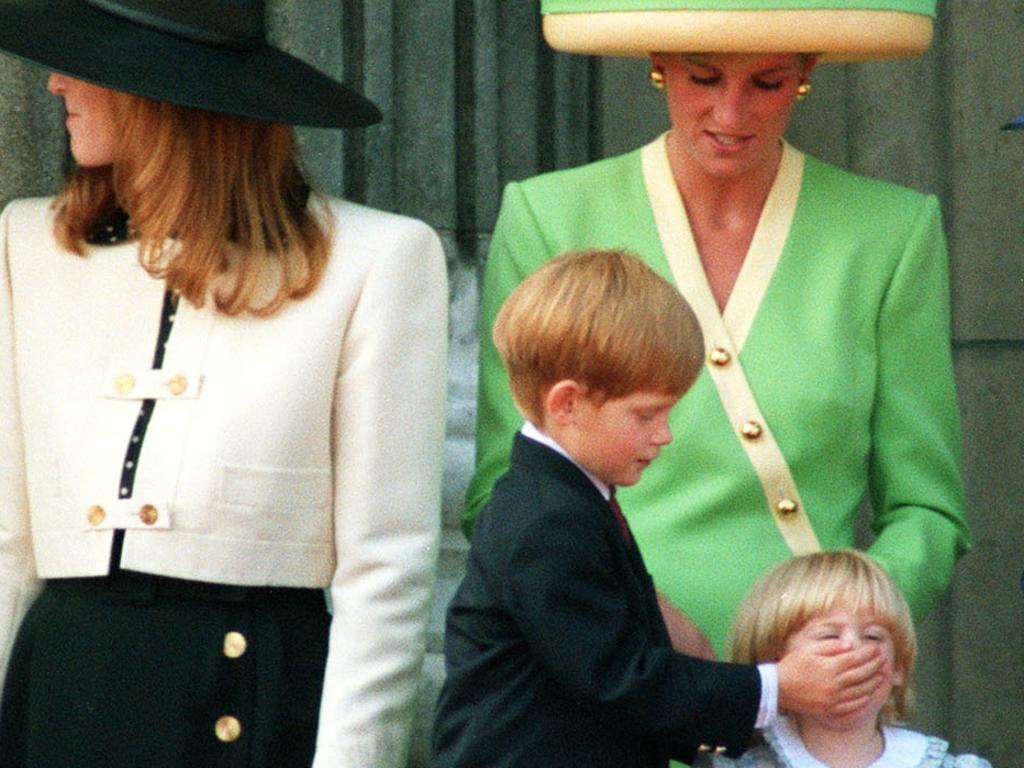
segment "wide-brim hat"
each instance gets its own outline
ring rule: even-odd
[[[827,61],[856,61],[898,58],[920,54],[928,48],[932,39],[936,0],[541,0],[545,40],[556,50],[574,53],[629,56],[645,56],[652,52],[731,52],[752,53],[791,52],[814,54]]]
[[[211,111],[295,125],[344,128],[370,125],[382,119],[378,108],[362,95],[301,60],[266,43],[263,0],[0,0],[0,49],[59,72],[115,90]]]

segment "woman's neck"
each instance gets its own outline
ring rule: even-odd
[[[818,760],[831,768],[866,768],[878,760],[884,752],[885,744],[880,727],[875,719],[870,719],[859,726],[838,728],[807,718],[793,718],[794,725],[806,749]]]
[[[718,177],[701,167],[674,139],[675,133],[668,135],[668,156],[674,179],[684,204],[691,231],[710,287],[720,311],[724,310],[743,265],[767,199],[776,178],[783,154],[783,145],[779,143],[777,152],[746,172],[736,176]]]
[[[729,219],[739,215],[758,218],[777,175],[783,155],[783,143],[779,143],[772,155],[743,173],[722,177],[710,173],[691,157],[678,140],[674,132],[670,132],[667,138],[667,147],[669,162],[679,192],[688,210],[699,210],[719,226],[726,225]]]

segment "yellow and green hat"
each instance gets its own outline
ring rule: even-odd
[[[644,56],[653,51],[684,52],[798,52],[819,54],[824,60],[855,61],[898,58],[920,54],[928,48],[932,38],[937,0],[541,0],[544,36],[556,50],[575,53],[629,56]]]

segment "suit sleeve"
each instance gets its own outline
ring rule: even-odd
[[[444,255],[436,235],[425,225],[406,220],[395,226],[402,228],[375,257],[345,335],[334,405],[334,471],[336,571],[331,587],[333,615],[314,768],[404,768],[406,761],[416,692],[422,664],[440,526],[440,487],[444,444],[448,297]]]
[[[496,316],[505,299],[526,276],[537,269],[553,255],[551,247],[547,244],[520,185],[511,182],[506,188],[489,250],[483,283],[479,332],[479,381],[476,430],[476,459],[475,470],[468,487],[463,515],[463,530],[469,538],[477,515],[490,495],[492,485],[508,468],[509,450],[514,434],[522,424],[523,418],[515,407],[504,367],[493,341],[491,333]]]
[[[877,537],[869,552],[883,564],[905,594],[916,619],[923,616],[949,584],[957,558],[969,548],[969,537],[964,515],[964,494],[960,471],[960,426],[952,370],[947,252],[936,198],[928,197],[885,294],[877,326],[877,391],[872,423],[872,452],[870,460],[870,487],[875,515],[872,526]]]
[[[0,672],[6,669],[12,645],[21,620],[39,589],[31,550],[29,515],[26,485],[25,453],[17,387],[14,332],[13,291],[10,269],[10,250],[9,229],[12,224],[11,205],[0,216]]]
[[[604,531],[580,523],[579,509],[564,509],[529,526],[517,540],[509,555],[504,601],[537,658],[566,691],[614,725],[659,741],[674,758],[690,759],[701,742],[727,746],[730,754],[739,754],[748,746],[755,722],[760,698],[760,677],[754,666],[702,661],[675,653],[670,647],[655,645],[630,611],[620,577],[609,564],[614,559]]]

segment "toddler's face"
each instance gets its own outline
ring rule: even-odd
[[[838,607],[826,614],[818,615],[810,620],[800,629],[789,637],[786,647],[786,653],[798,648],[815,651],[824,651],[840,647],[846,650],[853,650],[866,645],[878,645],[887,662],[886,667],[890,673],[890,679],[887,685],[881,686],[865,708],[842,718],[831,718],[821,723],[834,730],[851,730],[867,723],[877,721],[878,714],[887,701],[894,686],[903,684],[903,673],[896,670],[894,644],[890,631],[870,613],[852,612],[842,607]]]

